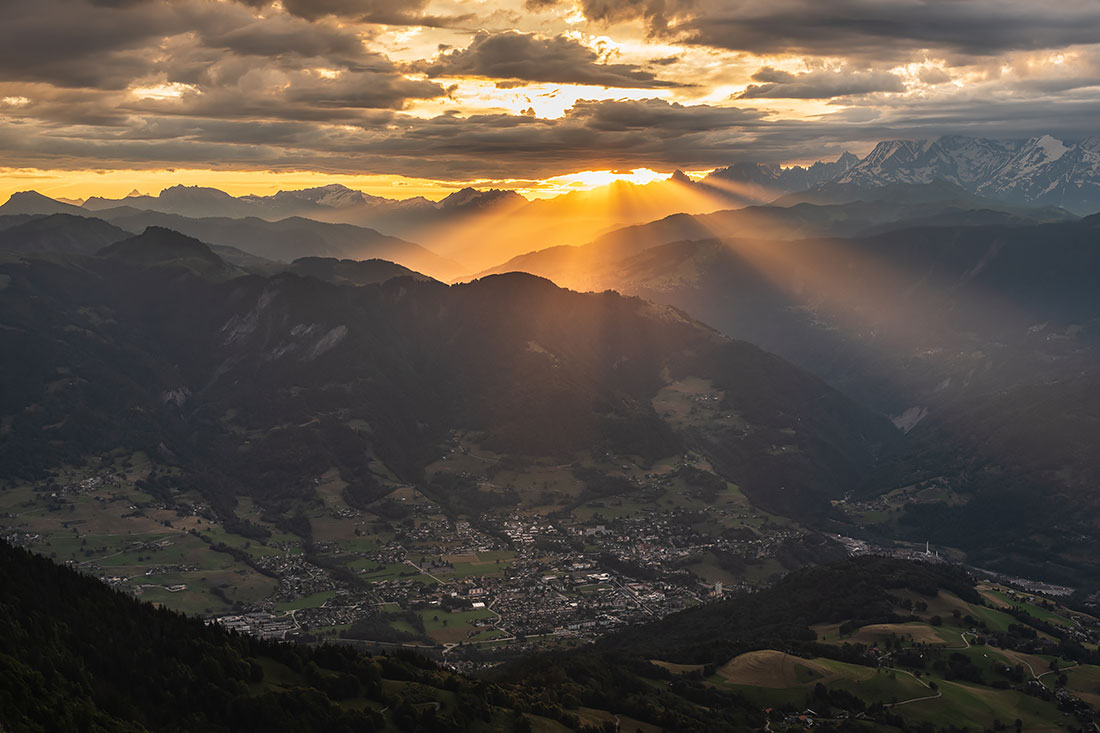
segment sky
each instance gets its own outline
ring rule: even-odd
[[[866,152],[880,139],[936,137],[945,134],[1024,138],[1047,133],[1068,141],[1095,134],[1100,116],[1100,0],[367,0],[3,0],[0,27],[0,196],[27,189],[70,198],[157,191],[174,184],[213,185],[236,195],[339,182],[380,196],[439,198],[464,185],[513,188],[531,196],[546,196],[624,176],[640,183],[678,169],[700,172],[746,160],[790,164]]]

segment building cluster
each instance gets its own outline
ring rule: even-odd
[[[207,621],[211,623],[215,622],[226,628],[239,633],[251,635],[266,639],[285,639],[288,633],[296,630],[298,626],[293,616],[276,617],[269,613],[261,612],[246,613],[246,614],[223,616]]]
[[[287,554],[282,556],[274,555],[256,559],[256,565],[278,578],[278,587],[264,605],[270,606],[282,602],[288,602],[319,593],[338,590],[343,586],[334,578],[330,572],[308,561],[300,555]]]
[[[434,616],[472,610],[485,613],[464,616],[465,637],[449,634],[453,644],[522,643],[548,636],[594,638],[609,631],[719,598],[725,593],[722,584],[703,583],[683,565],[717,550],[752,559],[767,558],[799,531],[778,524],[707,537],[695,528],[701,521],[750,519],[718,509],[691,512],[680,509],[641,512],[628,517],[598,515],[583,521],[569,515],[522,514],[515,512],[484,515],[475,522],[440,519],[433,507],[410,504],[411,520],[395,526],[393,538],[372,550],[352,552],[336,543],[317,544],[312,551],[346,562],[348,555],[355,555],[355,573],[365,580],[356,584],[291,552],[256,559],[257,564],[280,580],[273,596],[252,610],[295,621],[284,635],[291,636],[353,624],[360,617],[378,614],[381,607],[429,612]],[[326,591],[334,592],[322,606],[276,614],[275,606]]]

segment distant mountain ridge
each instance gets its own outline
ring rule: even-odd
[[[60,252],[83,254],[93,254],[106,246],[127,238],[132,233],[96,218],[64,213],[45,215],[18,215],[0,216],[0,250],[23,253]]]
[[[431,280],[427,276],[405,267],[382,259],[355,260],[314,257],[305,257],[296,260],[287,267],[286,271],[306,277],[312,277],[335,284],[360,285],[376,284],[398,277],[409,277],[417,281]]]
[[[1007,140],[950,135],[928,140],[882,140],[861,160],[847,152],[833,163],[816,163],[808,168],[749,163],[741,163],[713,172],[703,182],[720,186],[734,184],[774,191],[774,198],[795,192],[820,190],[847,192],[850,198],[829,200],[831,204],[860,200],[860,192],[893,184],[927,184],[943,181],[956,185],[971,193],[1015,204],[1057,206],[1082,215],[1100,211],[1100,137],[1096,136],[1075,142],[1062,141],[1045,134],[1026,139]]]
[[[807,166],[740,161],[716,170],[696,184],[678,171],[671,179],[742,204],[768,203],[786,194],[833,186],[878,187],[900,183],[932,183],[942,179],[972,193],[1016,204],[1061,206],[1080,215],[1100,211],[1100,135],[1077,141],[1065,141],[1043,134],[1026,139],[999,139],[949,135],[927,140],[882,140],[863,159],[847,151],[833,161],[819,161]],[[123,207],[194,217],[256,217],[273,220],[294,216],[374,227],[386,233],[401,236],[411,227],[498,207],[520,207],[533,203],[513,190],[463,188],[436,202],[420,196],[402,199],[371,195],[337,183],[264,195],[233,196],[213,187],[175,185],[154,196],[132,192],[128,197],[116,199],[92,196],[78,206],[29,191],[15,194],[0,213],[74,213]]]
[[[49,215],[62,213],[67,214],[81,215],[86,213],[85,209],[43,195],[35,191],[14,192],[5,203],[0,206],[0,215]]]
[[[1002,210],[1003,205],[1047,210],[1044,216],[1051,220],[1059,208],[1081,216],[1100,211],[1100,136],[1074,142],[1043,135],[1021,140],[1002,140],[951,135],[932,140],[884,140],[862,159],[846,151],[833,161],[798,167],[740,161],[696,181],[678,170],[670,178],[639,185],[622,179],[591,190],[574,190],[553,198],[529,200],[512,190],[463,188],[436,202],[422,197],[390,199],[334,184],[266,195],[233,196],[215,188],[173,185],[154,196],[134,192],[122,199],[89,198],[79,207],[32,192],[16,193],[0,209],[2,215],[93,213],[113,224],[138,232],[147,225],[167,226],[216,245],[230,245],[259,256],[287,261],[306,256],[390,259],[432,277],[447,279],[488,269],[532,249],[584,244],[614,229],[649,222],[675,214],[705,214],[748,205],[845,204],[894,198],[898,185],[944,189],[934,201],[951,198],[968,209]],[[352,235],[332,229],[320,233],[321,225],[361,227]],[[119,220],[127,216],[141,219],[142,228],[128,227]],[[168,221],[162,217],[185,217],[206,222],[200,229],[194,222]],[[249,233],[233,232],[241,221],[250,221]],[[206,228],[212,219],[221,219],[216,233]]]
[[[876,188],[834,185],[784,196],[769,206],[752,206],[698,215],[677,214],[643,224],[613,230],[585,245],[550,247],[515,257],[479,275],[517,271],[530,272],[572,288],[604,287],[607,275],[601,268],[615,261],[667,243],[730,237],[785,240],[819,236],[850,237],[915,226],[1013,225],[1074,221],[1076,217],[1056,207],[1031,208],[1007,205],[968,192],[942,180],[927,184],[892,184]]]
[[[1078,142],[1067,144],[1047,134],[1024,140],[1000,140],[954,136],[918,141],[894,140],[880,142],[866,157],[833,183],[876,187],[892,183],[927,183],[941,179],[958,185],[973,193],[1015,203],[1058,206],[1080,214],[1092,213],[1100,209],[1100,137],[1094,136]]]
[[[236,197],[216,188],[178,185],[166,188],[157,195],[132,195],[119,199],[92,197],[83,202],[85,210],[98,211],[125,206],[143,210],[198,218],[221,217],[238,218],[255,217],[270,220],[301,216],[329,222],[360,224],[369,221],[431,216],[443,213],[459,213],[478,210],[507,200],[520,204],[528,201],[513,191],[494,189],[482,190],[466,187],[449,195],[437,202],[420,196],[404,199],[394,199],[372,195],[338,184],[329,184],[324,186],[295,190],[283,190],[271,195],[247,195]]]
[[[301,217],[270,221],[256,217],[192,217],[122,206],[92,212],[65,204],[33,192],[14,194],[8,202],[0,207],[0,250],[26,253],[51,251],[93,254],[105,246],[152,227],[170,229],[210,244],[213,250],[233,263],[254,269],[266,262],[272,266],[277,261],[288,263],[303,257],[331,257],[360,260],[381,259],[392,261],[435,277],[450,278],[463,272],[458,264],[414,243],[382,234],[376,230],[347,224],[328,223]]]
[[[807,190],[836,179],[845,174],[860,162],[860,158],[849,152],[845,152],[834,162],[818,161],[807,167],[797,166],[784,167],[776,164],[741,162],[713,171],[702,181],[706,185],[711,185],[732,194],[752,195],[753,191],[741,192],[727,188],[726,183],[745,184],[756,188],[761,201],[768,201],[783,193]]]
[[[162,226],[213,244],[230,246],[260,257],[288,262],[307,256],[389,260],[436,277],[449,277],[457,274],[458,265],[415,243],[383,234],[373,229],[346,224],[324,222],[297,216],[271,221],[256,217],[204,217],[200,218],[120,207],[97,212],[98,216],[128,231],[140,232],[149,226]]]

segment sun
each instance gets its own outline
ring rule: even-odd
[[[668,178],[670,174],[658,172],[647,168],[638,168],[627,171],[621,170],[594,170],[577,172],[549,178],[544,180],[538,188],[561,193],[572,191],[585,191],[619,182],[627,182],[639,185],[643,185]]]

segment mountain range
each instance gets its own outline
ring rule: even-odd
[[[874,190],[892,184],[928,184],[943,180],[973,193],[1008,204],[1060,207],[1082,216],[1100,211],[1100,138],[1092,137],[1074,142],[1064,142],[1045,134],[1027,139],[995,139],[955,136],[924,140],[890,140],[880,142],[862,159],[846,153],[833,163],[816,163],[808,168],[742,163],[713,172],[702,182],[757,194],[760,201],[769,201],[791,193],[808,192],[810,200],[833,203],[867,200],[874,195]]]
[[[0,239],[0,247],[19,251],[44,250],[73,250],[92,255],[99,247],[122,238],[118,234],[137,234],[152,226],[170,228],[221,248],[222,255],[244,263],[249,257],[285,262],[304,257],[328,257],[361,259],[383,259],[400,263],[412,269],[445,279],[450,279],[464,272],[461,266],[414,243],[354,225],[326,223],[300,217],[270,221],[256,217],[239,218],[221,217],[196,218],[123,206],[96,211],[94,216],[86,210],[56,201],[32,192],[13,195],[0,209],[0,231],[7,230],[6,238]],[[68,243],[61,241],[66,235],[72,240]]]
[[[329,421],[330,413],[303,404],[329,405],[334,384],[352,396],[354,421],[381,420],[388,428],[348,437],[396,475],[415,480],[449,430],[471,430],[502,451],[563,455],[586,443],[651,457],[689,445],[761,506],[855,530],[828,503],[849,496],[864,500],[932,480],[952,492],[937,508],[912,507],[886,525],[859,528],[883,538],[922,536],[933,526],[945,542],[988,557],[989,564],[1063,578],[1098,565],[1084,553],[1068,551],[1070,536],[1092,537],[1086,524],[1099,510],[1086,489],[1100,472],[1088,449],[1089,392],[1097,377],[1096,216],[1081,219],[1059,206],[1006,203],[993,183],[1088,157],[1089,141],[1059,148],[1046,138],[1015,142],[943,138],[928,144],[883,143],[872,156],[795,169],[767,169],[754,183],[779,189],[837,176],[812,188],[782,195],[769,205],[715,210],[717,183],[678,177],[646,186],[624,184],[533,203],[503,192],[455,194],[447,208],[468,212],[443,227],[458,251],[487,253],[502,239],[514,250],[544,241],[521,232],[535,220],[572,238],[600,228],[599,199],[618,221],[692,202],[707,213],[681,213],[605,232],[580,246],[546,247],[492,266],[464,286],[443,285],[463,267],[415,244],[364,228],[294,216],[280,219],[187,216],[119,206],[94,211],[32,193],[18,194],[0,209],[0,250],[6,250],[3,296],[22,324],[10,323],[11,354],[49,355],[50,363],[12,357],[13,393],[47,389],[31,373],[49,374],[77,352],[94,375],[73,385],[101,385],[90,392],[42,392],[46,411],[14,419],[39,401],[10,404],[12,459],[32,473],[63,459],[56,446],[102,447],[97,439],[141,444],[186,466],[222,465],[220,484],[249,493],[249,466],[225,444],[194,446],[188,437],[225,428],[206,419],[214,411],[248,416],[252,430]],[[700,429],[660,402],[658,393],[688,376],[720,387],[735,412]],[[1030,493],[1053,500],[1003,519],[1004,532],[975,542],[977,514]],[[339,211],[377,203],[339,186],[271,197]],[[639,296],[670,310],[621,305],[605,313],[608,295],[563,294],[556,286]],[[613,355],[620,332],[654,335],[653,314],[683,327]],[[834,389],[832,418],[812,406],[809,372]],[[375,497],[374,473],[349,458],[351,492]],[[231,385],[248,378],[279,398],[245,406]],[[142,396],[123,414],[102,410],[111,391]],[[716,171],[727,185],[751,177],[750,166]],[[276,205],[217,194],[225,206]],[[273,298],[283,308],[277,324],[260,304]],[[170,292],[186,318],[157,300]],[[343,367],[316,360],[335,348]],[[221,342],[218,335],[239,327],[241,341]],[[64,440],[41,442],[43,431],[63,430]],[[167,191],[169,201],[208,192]],[[759,356],[742,342],[750,342],[780,357]],[[702,322],[739,341],[726,345]],[[56,333],[44,341],[18,341],[38,332]],[[606,360],[630,365],[629,374],[610,369]],[[297,436],[320,445],[332,435]],[[808,422],[799,430],[786,422],[791,415]],[[168,413],[155,405],[174,394]],[[147,313],[168,319],[154,328]]]
[[[278,192],[269,196],[249,195],[234,197],[215,188],[177,185],[165,189],[156,196],[138,194],[119,199],[92,197],[83,202],[83,208],[94,212],[124,206],[144,210],[197,218],[218,217],[242,218],[251,217],[276,220],[299,216],[340,223],[360,224],[370,222],[388,231],[396,232],[414,222],[446,215],[464,215],[507,202],[526,203],[524,199],[512,191],[461,189],[436,202],[420,197],[397,199],[373,196],[336,183],[312,188]]]
[[[77,456],[127,446],[163,456],[231,517],[236,495],[250,495],[271,508],[311,486],[304,478],[331,461],[345,477],[352,502],[374,501],[389,491],[376,483],[381,471],[417,482],[450,430],[479,431],[484,448],[507,454],[569,456],[583,450],[605,450],[657,460],[691,445],[764,506],[794,514],[827,509],[827,500],[869,472],[879,447],[895,439],[890,422],[845,398],[812,376],[744,342],[733,341],[669,308],[614,294],[575,294],[528,275],[492,276],[469,284],[450,286],[404,274],[377,284],[354,287],[291,274],[225,278],[233,268],[195,239],[152,227],[141,235],[107,247],[95,256],[16,260],[2,264],[3,373],[9,376],[0,413],[12,417],[0,459],[11,475],[30,475]],[[738,419],[715,418],[688,430],[653,409],[658,391],[688,378],[712,381]],[[298,261],[295,270],[312,275],[318,263]],[[51,387],[64,372],[66,388]]]
[[[396,252],[376,254],[447,279],[496,264],[502,255],[518,254],[528,242],[581,243],[615,226],[648,221],[654,217],[682,211],[701,213],[730,205],[730,197],[719,189],[690,181],[685,175],[644,185],[620,182],[591,191],[576,191],[551,199],[529,201],[513,191],[461,189],[436,202],[421,197],[399,200],[371,196],[338,184],[271,195],[233,197],[217,189],[177,186],[166,189],[157,196],[131,196],[121,199],[90,198],[83,209],[112,222],[137,210],[144,213],[143,223],[173,226],[167,216],[206,220],[231,218],[250,221],[263,220],[282,226],[305,219],[336,226],[354,226],[382,232],[424,244],[429,250],[463,264],[446,267],[404,259]],[[29,196],[26,201],[12,201],[11,213],[77,213],[78,208]],[[355,253],[304,252],[299,245],[292,254],[273,250],[255,253],[282,259],[313,254],[328,256]],[[202,237],[200,233],[175,219],[175,228]]]
[[[896,186],[954,187],[953,191],[939,190],[939,201],[952,197],[957,208],[1037,215],[1020,209],[1045,207],[1048,221],[1056,208],[1082,216],[1100,209],[1100,145],[1095,137],[1067,144],[1046,134],[1022,141],[947,136],[931,141],[882,141],[863,159],[847,152],[834,161],[802,167],[740,162],[695,180],[677,171],[670,179],[639,186],[621,181],[596,189],[529,201],[512,190],[462,188],[437,202],[420,197],[400,200],[374,196],[337,184],[266,195],[233,196],[214,188],[173,186],[154,196],[135,193],[122,199],[89,198],[79,206],[23,191],[0,207],[0,214],[92,214],[136,233],[148,225],[168,226],[216,245],[233,246],[259,256],[287,261],[305,256],[384,258],[444,280],[488,269],[532,247],[579,246],[613,230],[679,214],[693,215],[769,203],[787,207],[797,203],[840,204],[897,200]],[[414,241],[428,251],[416,251]]]
[[[768,164],[745,161],[712,171],[703,179],[703,183],[722,191],[732,199],[741,198],[745,204],[769,202],[785,193],[808,190],[837,179],[844,175],[860,162],[860,158],[846,151],[836,161],[828,162],[818,161],[806,167],[796,165],[786,167],[775,164]]]
[[[862,199],[848,202],[845,195],[833,196],[834,188],[787,195],[768,206],[751,206],[699,215],[677,214],[639,225],[614,230],[582,246],[549,247],[512,258],[480,275],[519,270],[535,273],[575,288],[601,287],[599,267],[656,246],[673,242],[727,237],[788,240],[817,236],[858,236],[917,226],[1009,225],[1073,221],[1075,216],[1055,207],[1028,207],[1006,204],[969,193],[954,184],[938,181],[927,184],[891,184],[867,191]]]
[[[1094,213],[1100,209],[1100,137],[1093,137],[1067,144],[1048,135],[1022,140],[1000,140],[951,136],[919,141],[894,140],[881,142],[865,157],[832,183],[843,186],[875,187],[890,183],[928,183],[938,179],[954,183],[974,193],[1018,204],[1057,206],[1082,215]]]

